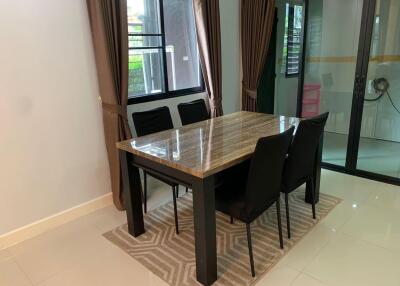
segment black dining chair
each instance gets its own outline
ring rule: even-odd
[[[240,172],[236,172],[229,182],[216,189],[216,209],[230,216],[232,223],[232,218],[238,219],[246,224],[248,246],[252,276],[255,276],[254,264],[250,224],[260,216],[265,211],[274,204],[276,205],[280,246],[283,249],[283,244],[280,209],[280,197],[282,174],[284,163],[292,138],[294,127],[280,134],[259,139],[256,146],[254,154],[251,160],[244,163],[239,166]]]
[[[173,129],[173,124],[169,109],[169,108],[166,106],[154,109],[148,111],[132,113],[133,121],[138,138],[139,137],[166,130]],[[144,178],[144,212],[147,213],[147,174],[163,182],[172,187],[173,198],[174,212],[176,233],[179,234],[178,220],[177,209],[177,204],[176,200],[179,192],[179,184],[158,175],[154,172],[143,170]]]
[[[210,117],[207,107],[204,100],[202,99],[198,99],[200,100],[196,100],[186,103],[182,103],[178,105],[178,111],[181,119],[182,125],[186,125],[209,119]]]
[[[285,200],[287,224],[288,238],[291,238],[289,207],[289,194],[305,183],[310,184],[311,189],[312,211],[313,219],[316,219],[315,208],[314,185],[314,164],[319,142],[327,120],[329,113],[325,113],[309,119],[302,120],[299,124],[290,147],[287,159],[286,159],[283,173],[282,186],[282,191],[285,195]]]

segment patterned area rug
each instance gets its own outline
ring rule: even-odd
[[[251,277],[245,225],[237,221],[232,225],[229,218],[221,213],[216,213],[217,228],[218,280],[212,285],[253,285],[263,276],[304,236],[342,200],[338,198],[324,194],[320,194],[320,201],[317,205],[317,221],[312,220],[311,206],[304,202],[304,191],[297,190],[290,195],[290,208],[292,235],[291,240],[287,239],[285,209],[283,199],[281,205],[282,220],[284,239],[284,250],[280,250],[277,226],[276,208],[272,207],[251,224],[256,275],[255,279]],[[191,193],[178,198],[178,211],[180,231],[179,235],[175,235],[173,206],[171,202],[145,215],[145,234],[137,238],[130,236],[125,224],[103,235],[109,240],[138,261],[170,285],[200,285],[195,279],[195,267],[192,200]]]

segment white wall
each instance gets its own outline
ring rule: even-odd
[[[2,40],[0,58],[0,148],[0,235],[100,196],[110,191],[110,183],[107,157],[104,143],[101,110],[98,100],[98,90],[97,79],[85,0],[56,1],[52,0],[32,0],[0,1],[0,36]],[[240,53],[239,0],[221,0],[222,67],[223,79],[223,105],[225,114],[238,111],[240,107]],[[205,93],[129,106],[128,112],[144,110],[164,105],[170,106],[175,126],[180,126],[180,120],[175,106],[179,103],[192,100],[206,96]]]
[[[1,40],[0,65],[0,193],[0,235],[40,219],[98,197],[110,191],[108,164],[104,142],[102,121],[100,107],[98,100],[98,90],[95,66],[85,0],[56,1],[52,0],[14,0],[12,1],[0,1],[0,36]]]
[[[220,10],[221,32],[222,67],[222,89],[224,114],[228,114],[234,112],[239,111],[240,107],[241,85],[242,78],[241,77],[241,59],[240,36],[240,0],[220,0]]]

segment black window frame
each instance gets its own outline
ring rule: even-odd
[[[150,34],[146,33],[128,33],[128,37],[133,36],[157,36],[161,37],[161,46],[143,47],[129,47],[129,50],[157,49],[161,50],[162,55],[164,86],[165,91],[163,92],[150,94],[136,95],[131,98],[128,90],[128,105],[148,102],[166,99],[183,96],[195,94],[205,92],[205,85],[203,75],[200,71],[200,86],[191,88],[169,91],[168,75],[167,58],[167,49],[165,36],[164,17],[164,0],[159,0],[160,34],[155,33]]]
[[[294,16],[294,10],[295,6],[301,6],[299,5],[289,4],[288,19],[287,35],[286,52],[286,57],[285,76],[286,78],[297,77],[300,75],[300,68],[302,56],[301,54],[302,40],[302,30],[304,29],[304,25],[300,30],[299,35],[297,36],[300,40],[298,43],[294,41],[294,23],[295,25]],[[297,72],[289,72],[289,56],[290,52],[295,45],[298,46],[298,53]],[[302,23],[303,25],[304,12],[304,8],[303,6],[302,17]]]

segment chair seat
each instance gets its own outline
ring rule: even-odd
[[[216,210],[224,213],[242,221],[246,219],[245,199],[244,192],[243,194],[232,192],[233,188],[229,188],[229,190],[226,186],[222,186],[216,190]]]
[[[163,177],[159,176],[157,173],[149,171],[145,171],[147,174],[156,179],[163,182],[164,183],[172,187],[175,187],[179,185],[175,182],[173,182],[173,181]]]
[[[283,182],[281,190],[282,193],[288,193],[288,194],[294,191],[309,180],[311,179],[311,177],[307,177],[299,179],[294,180],[296,181],[291,180],[286,180],[285,176],[283,179]],[[290,181],[291,181],[289,185],[288,182]]]
[[[236,175],[232,177],[230,181],[223,184],[217,187],[215,191],[216,205],[216,210],[221,212],[234,218],[246,223],[250,223],[253,221],[267,209],[276,202],[274,200],[269,204],[264,205],[263,209],[253,210],[250,213],[246,208],[246,198],[245,196],[247,173],[244,168],[248,165],[248,163],[244,166],[239,167],[243,173],[240,175],[237,170],[233,171]]]
[[[223,180],[221,180],[215,190],[215,209],[234,218],[246,223],[250,223],[253,221],[274,203],[274,201],[269,204],[265,204],[263,208],[258,210],[252,209],[251,214],[246,208],[246,199],[245,194],[248,175],[251,160],[248,160],[225,171]]]

